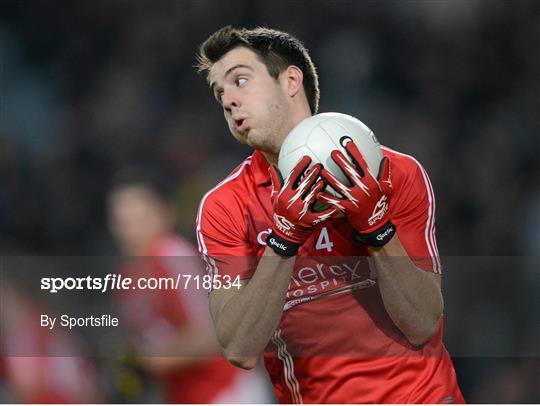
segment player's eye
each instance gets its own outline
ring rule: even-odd
[[[215,94],[215,99],[219,102],[217,103],[223,104],[223,96],[224,92],[221,90],[222,91],[217,91]]]
[[[235,84],[239,87],[243,86],[247,81],[247,78],[240,77],[242,78],[238,78],[235,80]]]

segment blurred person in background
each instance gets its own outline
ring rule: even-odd
[[[127,327],[129,338],[137,353],[140,364],[156,380],[163,391],[164,401],[174,403],[260,403],[269,401],[267,385],[259,371],[251,374],[232,367],[220,354],[208,315],[208,303],[207,294],[200,286],[189,285],[177,289],[135,290],[121,291],[116,295],[121,317]],[[200,261],[192,245],[174,231],[175,218],[171,204],[171,191],[166,182],[154,173],[131,169],[119,173],[114,179],[108,197],[108,208],[110,228],[124,257],[119,269],[121,274],[133,278],[175,278],[178,274],[195,276],[200,274]]]
[[[95,403],[104,401],[103,390],[99,383],[98,371],[83,341],[73,332],[66,329],[58,329],[53,332],[39,325],[40,314],[47,312],[48,306],[36,298],[31,297],[14,283],[6,278],[4,273],[2,280],[0,315],[0,358],[0,380],[4,380],[6,393],[4,401],[18,403]]]

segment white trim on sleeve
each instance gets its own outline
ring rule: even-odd
[[[427,173],[421,164],[412,156],[398,152],[387,147],[381,146],[382,149],[399,155],[407,157],[414,161],[419,168],[422,174],[427,193],[429,205],[428,210],[428,215],[426,223],[424,235],[427,247],[432,261],[434,273],[441,274],[442,272],[440,260],[435,235],[435,211],[436,207],[433,189]]]
[[[198,244],[198,248],[201,255],[206,264],[207,271],[212,279],[213,281],[214,275],[219,275],[219,270],[214,259],[208,255],[208,253],[201,228],[201,222],[203,207],[205,202],[209,195],[227,183],[233,180],[239,176],[247,165],[251,165],[252,157],[250,156],[243,162],[239,168],[216,186],[205,194],[201,201],[197,215],[196,224],[196,233]]]

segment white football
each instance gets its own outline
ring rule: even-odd
[[[290,132],[282,144],[278,160],[278,167],[283,177],[287,177],[304,154],[312,158],[312,164],[320,163],[346,185],[350,185],[349,180],[331,158],[331,152],[336,149],[342,151],[347,158],[349,156],[344,147],[349,138],[356,144],[368,166],[368,169],[374,177],[377,177],[381,161],[383,157],[379,142],[369,127],[354,117],[344,114],[331,112],[318,114],[305,119]],[[329,185],[325,191],[335,196],[340,196]]]

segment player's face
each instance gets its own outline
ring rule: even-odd
[[[209,75],[209,80],[214,96],[223,109],[225,119],[233,136],[240,142],[248,145],[253,148],[272,154],[278,154],[282,142],[285,137],[294,126],[289,112],[287,95],[282,80],[272,78],[267,69],[254,52],[246,48],[241,47],[231,50],[212,66]]]

